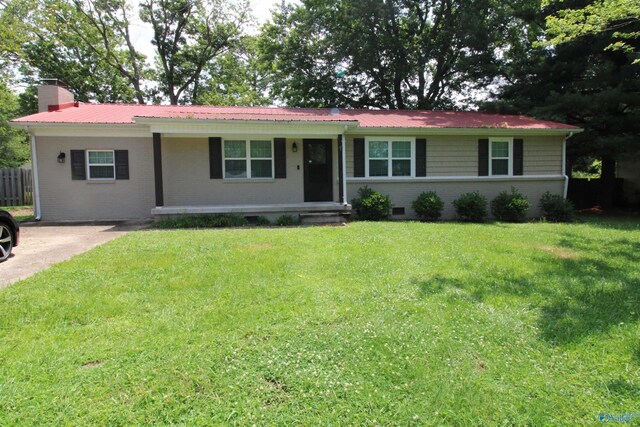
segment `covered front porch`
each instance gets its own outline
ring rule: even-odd
[[[282,215],[298,216],[307,222],[342,222],[351,210],[346,192],[346,185],[344,124],[313,125],[306,123],[268,124],[216,122],[201,122],[191,120],[167,125],[166,121],[149,123],[153,136],[154,172],[156,203],[150,214],[156,219],[173,218],[185,215],[237,215],[249,218],[264,217],[274,219]]]

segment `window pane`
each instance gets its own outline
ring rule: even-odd
[[[388,176],[388,160],[369,160],[369,176]]]
[[[385,141],[369,141],[369,158],[388,158],[388,143]]]
[[[411,158],[411,143],[408,141],[393,141],[392,146],[392,158]]]
[[[505,141],[493,141],[492,144],[492,157],[509,157],[509,143]]]
[[[112,179],[115,177],[114,172],[114,166],[89,166],[89,174],[91,179]]]
[[[246,164],[246,160],[225,160],[225,178],[247,178]]]
[[[252,158],[271,158],[271,141],[250,141],[251,146],[250,149]]]
[[[231,140],[225,140],[224,143],[224,152],[225,158],[242,158],[246,157],[246,145],[245,141]]]
[[[88,159],[90,164],[114,164],[113,157],[113,152],[109,151],[88,151]]]
[[[411,176],[411,160],[392,160],[392,170],[393,176]]]
[[[495,175],[508,175],[508,159],[493,159],[492,162],[492,174]]]
[[[252,178],[272,178],[272,164],[271,160],[251,160],[251,174]]]

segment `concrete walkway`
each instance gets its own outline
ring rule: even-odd
[[[0,263],[0,289],[6,287],[19,280],[24,279],[53,265],[121,236],[130,231],[139,229],[145,224],[125,222],[114,224],[69,225],[38,223],[21,225],[20,245],[14,249],[12,256],[4,262]]]

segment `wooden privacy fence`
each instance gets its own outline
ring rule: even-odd
[[[12,206],[33,205],[33,184],[32,171],[18,168],[12,168],[10,169],[0,169],[0,206]]]

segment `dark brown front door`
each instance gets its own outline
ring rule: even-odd
[[[333,201],[332,162],[332,141],[329,139],[305,139],[303,142],[304,166],[304,202]]]

